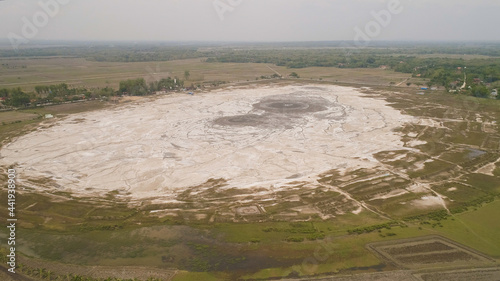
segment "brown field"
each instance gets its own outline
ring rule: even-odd
[[[317,67],[293,70],[283,67],[267,64],[248,63],[244,64],[236,63],[207,63],[202,59],[192,59],[176,61],[158,62],[136,62],[132,63],[110,62],[94,62],[79,58],[49,58],[27,59],[10,59],[0,58],[0,63],[8,63],[9,65],[26,66],[27,68],[18,67],[13,69],[0,68],[0,88],[11,88],[20,87],[24,90],[31,91],[38,85],[47,85],[65,83],[74,87],[84,86],[88,88],[109,86],[117,89],[120,81],[135,78],[144,78],[148,82],[168,77],[176,77],[183,78],[184,70],[189,70],[191,75],[185,85],[204,83],[209,83],[217,81],[236,82],[251,82],[262,76],[269,76],[276,73],[286,76],[293,71],[298,73],[304,79],[320,80],[332,82],[371,86],[387,86],[392,85],[407,89],[405,82],[409,75],[381,69],[348,69]],[[412,78],[409,82],[418,82],[423,80]]]
[[[6,112],[0,112],[0,123],[9,123],[18,121],[23,122],[21,121],[31,120],[37,118],[38,118],[39,115],[32,113],[21,112],[15,111],[10,111]]]

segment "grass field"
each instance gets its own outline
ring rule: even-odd
[[[500,215],[500,200],[483,206],[474,210],[453,216],[454,220],[448,220],[443,223],[447,236],[470,247],[492,256],[499,260],[500,258],[500,245],[498,242],[498,237],[500,237],[500,225],[496,222],[496,218]]]
[[[299,74],[301,78],[334,82],[349,83],[361,85],[388,85],[392,82],[396,85],[404,81],[410,76],[392,71],[379,69],[356,69],[324,68],[317,67],[294,70],[268,64],[259,64],[249,63],[245,64],[231,63],[207,63],[202,59],[193,59],[177,61],[159,62],[114,63],[108,62],[93,62],[78,58],[50,58],[28,59],[0,59],[0,63],[19,66],[24,65],[28,68],[18,68],[10,69],[0,68],[0,88],[10,88],[19,87],[27,91],[32,91],[36,85],[47,85],[65,83],[74,87],[84,86],[88,88],[93,88],[110,86],[117,89],[120,81],[135,78],[145,78],[147,82],[155,81],[169,77],[177,77],[184,80],[184,71],[189,70],[191,75],[184,85],[188,86],[192,83],[197,83],[217,81],[236,82],[254,81],[261,76],[270,76],[276,73],[286,76],[293,71]],[[414,83],[422,80],[413,78]],[[407,87],[404,82],[400,87]]]
[[[12,123],[17,121],[24,122],[22,121],[32,120],[37,118],[40,116],[37,114],[31,113],[23,111],[15,111],[13,112],[0,112],[0,122],[3,124],[7,124]]]
[[[183,79],[185,69],[191,72],[190,79],[186,83],[187,87],[190,83],[200,83],[204,81],[253,81],[258,77],[275,73],[264,64],[236,64],[206,63],[199,59],[163,62],[127,63],[111,63],[93,62],[75,58],[53,58],[51,59],[40,59],[0,60],[3,63],[27,65],[26,69],[19,68],[13,69],[0,69],[0,87],[20,87],[26,90],[33,90],[35,85],[45,85],[66,83],[74,87],[84,86],[89,88],[109,86],[118,89],[119,82],[126,79],[145,78],[148,82],[170,77],[177,77]],[[288,73],[286,69],[277,67],[277,71]]]
[[[37,195],[31,199],[21,197],[22,209],[29,209],[19,214],[22,222],[19,232],[21,252],[29,256],[54,261],[84,265],[129,266],[155,266],[159,268],[171,267],[172,263],[191,271],[202,271],[207,268],[217,271],[216,261],[224,261],[235,266],[227,280],[237,276],[244,279],[282,277],[297,273],[301,276],[354,272],[371,272],[382,266],[380,261],[364,247],[368,243],[436,234],[449,238],[500,260],[500,248],[496,244],[500,229],[495,222],[500,200],[441,221],[438,227],[411,222],[407,227],[395,227],[358,235],[348,235],[347,230],[363,225],[372,225],[387,222],[366,212],[359,215],[342,216],[335,220],[295,223],[291,222],[203,224],[177,226],[159,219],[149,219],[132,209],[110,205],[104,201],[97,206],[75,200],[53,204]],[[218,273],[182,273],[179,280],[196,280],[197,276],[212,276],[220,279],[226,270]],[[316,232],[323,234],[325,238],[317,240],[308,240],[309,235]],[[286,242],[290,237],[303,238],[302,242]],[[93,214],[107,215],[98,219]],[[382,270],[391,270],[387,264]],[[264,265],[264,269],[257,269]]]

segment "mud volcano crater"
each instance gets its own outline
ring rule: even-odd
[[[214,125],[225,126],[234,126],[271,127],[280,127],[284,126],[289,127],[295,123],[305,115],[326,111],[338,105],[324,98],[317,96],[308,95],[304,92],[290,94],[269,96],[262,99],[253,105],[248,114],[221,117],[214,120]]]
[[[263,99],[259,102],[253,105],[254,109],[261,110],[271,113],[286,114],[301,114],[318,112],[328,110],[328,108],[331,104],[331,102],[321,97],[313,96],[308,97],[308,96],[300,94],[289,94],[291,95],[271,96]]]

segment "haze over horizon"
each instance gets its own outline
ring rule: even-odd
[[[145,1],[127,0],[88,0],[84,1],[68,0],[43,0],[39,1],[21,0],[0,0],[0,38],[6,39],[14,35],[31,40],[58,40],[103,41],[125,40],[130,41],[257,41],[261,42],[308,41],[364,40],[399,41],[500,41],[500,33],[491,31],[500,24],[500,1],[492,0],[469,1],[465,0],[306,0],[152,0]],[[31,38],[25,37],[26,25],[39,23]],[[57,3],[58,7],[51,6],[46,3]],[[49,10],[43,9],[44,4],[49,6]]]

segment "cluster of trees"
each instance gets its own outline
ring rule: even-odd
[[[148,90],[146,82],[143,78],[138,78],[140,79],[130,79],[123,81],[120,82],[118,92],[122,94],[126,94],[138,96],[142,96],[148,94]]]
[[[417,68],[412,75],[428,79],[427,86],[442,86],[447,90],[459,90],[465,94],[477,97],[486,98],[490,97],[492,90],[499,87],[500,77],[500,60],[469,60],[471,61],[438,59],[432,62],[429,61],[419,64],[423,66]],[[464,82],[466,87],[462,89]]]
[[[401,224],[395,221],[391,221],[383,224],[374,225],[370,226],[357,228],[353,229],[349,229],[347,232],[350,234],[358,234],[369,233],[377,230],[386,229],[390,230],[392,228],[390,227],[399,226],[404,227],[404,224]]]
[[[4,99],[4,104],[10,106],[14,107],[18,107],[23,106],[29,104],[31,100],[30,95],[29,95],[21,90],[21,88],[15,88],[13,89],[0,89],[0,99],[1,97],[3,101]]]
[[[256,78],[256,80],[263,79],[261,80],[270,79],[275,79],[282,78],[281,76],[275,73],[276,74],[268,75],[261,75],[261,76]]]
[[[60,84],[45,86],[35,86],[36,97],[42,100],[44,99],[49,101],[56,102],[60,101],[77,100],[82,99],[86,97],[90,97],[91,93],[88,89],[84,88],[70,88],[65,82]]]
[[[460,203],[460,206],[454,207],[450,209],[450,210],[452,214],[456,214],[465,212],[469,210],[469,208],[476,208],[480,207],[484,204],[490,203],[494,201],[499,196],[497,195],[488,194],[479,198],[477,198],[471,201],[467,202]]]
[[[403,220],[408,221],[427,221],[432,220],[436,221],[447,220],[450,216],[446,210],[438,210],[440,211],[436,211],[424,214],[413,216],[407,217]]]
[[[135,79],[131,79],[120,82],[119,90],[117,91],[110,87],[92,89],[82,88],[73,88],[64,83],[52,85],[43,85],[35,86],[34,92],[25,92],[20,88],[9,89],[5,88],[0,89],[0,98],[5,106],[16,107],[26,107],[35,104],[44,104],[93,99],[102,99],[107,100],[109,97],[122,94],[140,96],[154,93],[158,91],[169,91],[178,89],[184,87],[184,81],[171,77],[152,82],[148,85],[143,78]]]
[[[97,98],[106,98],[116,94],[116,92],[110,87],[94,89],[80,88],[73,88],[64,83],[59,84],[35,86],[35,90],[32,92],[24,92],[21,88],[5,89],[7,88],[0,89],[0,97],[3,101],[4,105],[12,107],[25,107],[34,104],[39,104],[58,103],[70,101],[74,101]]]
[[[119,87],[118,93],[136,96],[141,96],[151,94],[158,91],[168,91],[175,90],[184,86],[184,81],[174,78],[168,77],[158,81],[150,82],[149,86],[143,78],[134,79],[130,79],[120,82]]]
[[[341,50],[331,49],[322,50],[322,49],[295,50],[240,50],[222,52],[214,57],[207,58],[207,62],[236,63],[262,63],[273,64],[290,68],[301,68],[317,66],[320,67],[336,67],[340,64],[346,64],[348,58],[347,53]],[[359,67],[368,67],[359,62],[351,62]]]
[[[166,91],[175,90],[175,89],[184,87],[184,81],[181,80],[177,78],[173,78],[173,79],[170,77],[166,78],[165,78],[158,81],[150,82],[149,85],[150,92],[162,91]],[[189,73],[188,70],[185,74],[185,77],[189,78]]]
[[[464,82],[465,73],[467,77],[467,84],[473,84],[474,78],[478,78],[486,83],[493,83],[500,80],[500,59],[477,59],[469,60],[445,58],[418,58],[413,57],[405,59],[404,63],[399,65],[394,68],[395,71],[407,73],[412,73],[416,76],[429,79],[430,83],[434,85],[448,86],[455,82]]]

